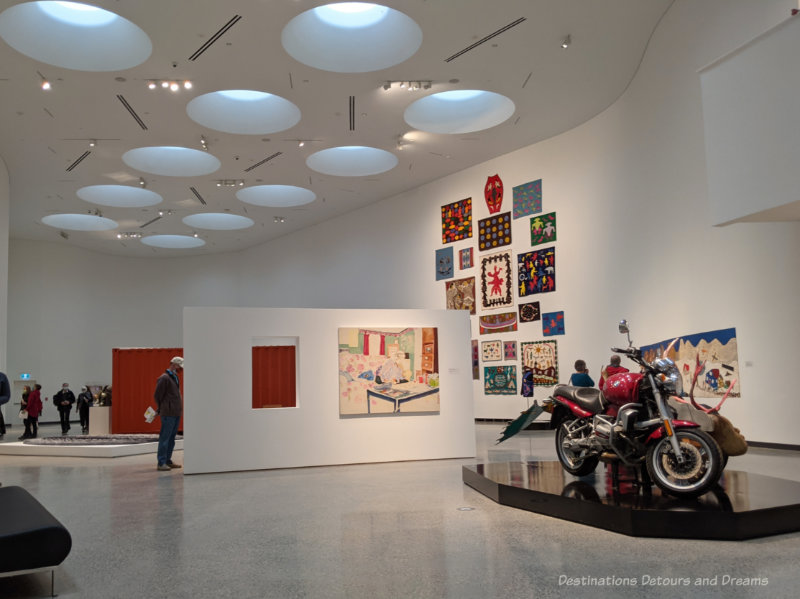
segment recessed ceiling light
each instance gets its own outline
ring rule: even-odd
[[[141,171],[158,175],[182,177],[205,175],[212,173],[220,168],[221,162],[208,152],[189,148],[165,146],[156,146],[132,149],[123,154],[122,159],[127,165]]]
[[[241,201],[253,205],[271,207],[292,207],[299,206],[311,203],[316,199],[316,195],[313,191],[299,187],[287,185],[261,185],[244,188],[236,192],[236,197]]]
[[[237,230],[251,227],[256,223],[251,219],[243,216],[227,213],[201,213],[186,216],[182,220],[183,224],[201,229],[214,230]]]
[[[72,2],[43,1],[19,3],[0,13],[0,36],[14,49],[36,60],[64,68],[85,71],[116,71],[135,67],[148,59],[152,51],[152,43],[146,33],[136,25],[112,12],[86,4]]]
[[[163,200],[162,196],[152,191],[137,187],[118,185],[94,185],[81,188],[75,193],[80,199],[94,204],[112,207],[144,207],[160,204]]]
[[[78,231],[103,231],[117,228],[118,224],[113,220],[100,216],[92,214],[56,214],[43,217],[41,222],[46,225],[56,228]]]
[[[284,49],[294,58],[304,64],[327,71],[345,73],[355,73],[379,70],[401,63],[416,53],[422,42],[422,32],[417,23],[403,13],[381,5],[358,2],[347,2],[321,6],[308,10],[293,18],[283,29],[281,39]]]
[[[171,235],[166,234],[162,235],[152,235],[141,238],[141,243],[152,247],[156,247],[168,249],[188,249],[200,247],[205,245],[205,241],[197,237],[186,235]]]
[[[414,102],[405,110],[404,121],[414,128],[433,133],[456,134],[479,131],[499,125],[511,117],[515,110],[515,105],[510,99],[497,93],[479,90],[455,90],[429,95]]]
[[[308,167],[320,173],[337,176],[369,176],[389,171],[397,165],[399,161],[395,155],[387,151],[375,148],[362,146],[342,146],[319,151],[309,156],[306,161]]]
[[[189,102],[186,109],[188,116],[196,122],[211,129],[228,133],[253,135],[277,132],[291,128],[300,121],[301,115],[299,108],[291,102],[277,95],[253,90],[223,90],[198,96]]]

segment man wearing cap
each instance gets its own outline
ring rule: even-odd
[[[74,393],[70,389],[68,383],[63,383],[61,390],[54,394],[53,399],[54,404],[58,409],[62,431],[62,435],[67,435],[70,428],[70,414],[72,406],[76,400]]]
[[[160,472],[182,467],[172,462],[172,455],[182,411],[182,399],[180,391],[180,382],[177,375],[183,368],[183,357],[177,356],[172,358],[168,369],[158,378],[154,394],[157,411],[161,419],[161,427],[159,437],[157,455],[158,464],[157,468]]]

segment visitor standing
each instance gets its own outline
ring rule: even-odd
[[[154,394],[157,411],[161,419],[161,427],[159,437],[157,453],[158,470],[163,471],[182,467],[172,462],[172,456],[182,411],[182,399],[178,374],[183,368],[184,361],[182,357],[176,356],[171,359],[168,369],[158,378]]]
[[[26,433],[30,430],[29,438],[37,438],[38,434],[38,419],[43,410],[43,406],[40,393],[42,386],[39,384],[35,384],[33,389],[30,393],[27,400],[27,409],[28,415],[26,427]]]
[[[89,409],[92,404],[94,399],[91,392],[87,386],[83,386],[77,400],[76,405],[79,415],[81,427],[84,434],[88,433],[89,429]]]
[[[0,438],[1,440],[6,433],[6,427],[2,411],[2,407],[9,402],[11,393],[10,385],[6,374],[0,371]]]
[[[62,435],[67,435],[70,428],[70,414],[72,407],[76,400],[74,393],[70,389],[68,383],[62,383],[62,389],[53,396],[53,400],[59,412],[62,431]]]

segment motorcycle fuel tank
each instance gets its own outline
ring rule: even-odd
[[[639,373],[624,372],[612,375],[606,380],[603,391],[606,400],[615,405],[620,406],[638,401],[639,388],[643,375]]]

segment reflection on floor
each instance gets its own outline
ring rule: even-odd
[[[684,595],[791,597],[798,579],[795,561],[800,549],[800,532],[743,542],[634,538],[497,504],[461,482],[461,467],[476,462],[555,460],[551,431],[525,432],[499,446],[493,445],[503,426],[477,424],[478,459],[393,463],[185,476],[179,470],[158,473],[153,455],[123,457],[106,460],[72,457],[0,456],[0,484],[24,486],[70,530],[74,542],[71,554],[56,573],[56,591],[60,598],[257,597],[357,598],[622,597],[672,597]],[[752,449],[747,455],[730,459],[730,469],[800,480],[800,453]],[[41,597],[50,592],[46,573],[0,579],[0,597]],[[208,439],[225,452],[225,439]]]

